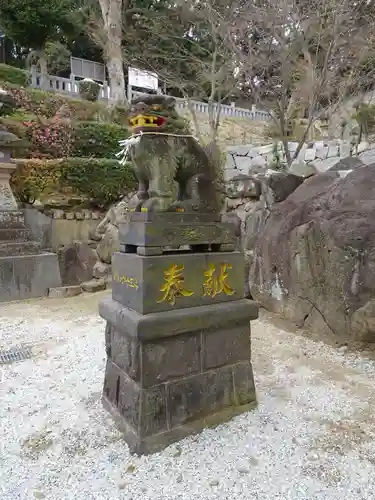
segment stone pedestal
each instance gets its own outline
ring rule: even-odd
[[[10,177],[12,173],[15,169],[17,165],[10,163],[0,163],[0,211],[7,210],[17,210],[18,207],[9,184]]]
[[[100,305],[100,314],[107,321],[106,334],[107,361],[102,402],[115,419],[132,451],[138,453],[151,453],[162,449],[172,442],[199,431],[207,426],[218,424],[254,406],[256,401],[251,358],[250,320],[257,319],[258,309],[254,302],[244,299],[244,259],[242,254],[233,250],[234,236],[232,226],[220,222],[220,217],[214,215],[133,213],[120,230],[122,250],[113,256],[113,281],[112,296],[103,300]]]

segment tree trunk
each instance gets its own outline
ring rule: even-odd
[[[193,123],[194,133],[197,139],[202,140],[202,136],[201,129],[197,115],[190,98],[186,95],[183,97],[185,97],[191,117]]]
[[[44,90],[48,90],[48,75],[47,60],[45,52],[45,48],[44,47],[42,48],[36,52],[37,57],[38,57],[40,69],[40,87]]]
[[[127,104],[124,74],[122,48],[122,10],[123,0],[99,0],[102,13],[104,28],[106,35],[106,41],[104,53],[108,72],[110,88],[110,100],[112,105],[123,104]]]

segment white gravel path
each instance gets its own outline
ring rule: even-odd
[[[288,500],[362,500],[375,498],[375,383],[375,363],[287,332],[261,321],[254,322],[253,331],[253,357],[259,403],[258,410],[239,416],[229,423],[171,446],[162,453],[147,457],[132,457],[100,403],[104,363],[104,324],[97,314],[97,303],[101,294],[64,300],[42,300],[0,306],[0,349],[24,342],[34,345],[35,356],[31,359],[0,368],[0,415],[1,431],[0,464],[0,500],[45,498],[52,500]]]

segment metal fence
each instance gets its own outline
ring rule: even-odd
[[[235,117],[259,121],[270,121],[271,117],[268,112],[257,110],[254,105],[251,109],[240,108],[233,105],[226,105],[222,104],[220,113],[222,117]],[[69,95],[79,97],[79,90],[78,83],[72,74],[70,79],[56,76],[48,75],[47,80],[47,90]],[[195,111],[199,113],[208,115],[209,111],[209,107],[208,103],[193,100],[189,103]],[[31,72],[31,86],[37,88],[41,88],[41,80],[40,73],[36,72],[36,67],[32,65]],[[108,100],[110,96],[110,88],[105,80],[101,86],[99,98],[102,100]],[[176,98],[176,109],[181,110],[189,109],[186,99]],[[132,98],[143,95],[143,93],[132,91]]]

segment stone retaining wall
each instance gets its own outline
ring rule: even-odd
[[[364,141],[355,147],[351,142],[342,140],[320,140],[304,144],[296,159],[289,170],[297,175],[307,169],[312,169],[318,172],[324,172],[333,166],[341,159],[353,156],[358,156],[366,165],[375,162],[375,144],[369,144]],[[286,161],[282,143],[280,143],[261,146],[257,146],[252,144],[227,147],[227,159],[224,171],[224,181],[230,181],[239,175],[246,175],[258,173],[265,169],[275,167],[274,163],[277,155],[281,163]],[[289,151],[293,155],[296,151],[298,146],[298,142],[288,142]]]
[[[90,241],[90,235],[95,229],[104,215],[100,212],[85,210],[74,212],[55,209],[43,210],[29,207],[25,209],[25,220],[28,227],[31,231],[33,238],[41,243],[43,248],[49,249],[55,251],[63,245],[69,245],[76,241]]]

